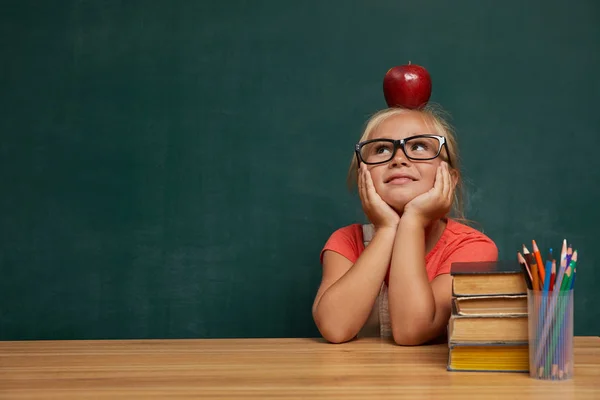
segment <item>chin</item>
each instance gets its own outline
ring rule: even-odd
[[[389,202],[386,198],[384,200],[387,204],[397,212],[400,214],[403,212],[406,205],[411,200],[407,199],[400,199],[396,198],[394,199],[389,199]]]
[[[381,196],[384,201],[393,208],[398,211],[398,210],[402,211],[404,209],[405,205],[409,203],[413,199],[418,195],[414,193],[407,193],[404,191],[391,191],[386,193],[385,192],[385,196]]]
[[[406,187],[398,186],[397,187],[385,188],[387,189],[382,197],[382,199],[393,208],[403,210],[406,204],[423,193],[427,192],[428,189],[423,190],[419,187],[414,187],[410,188]]]

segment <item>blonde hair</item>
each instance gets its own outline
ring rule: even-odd
[[[425,122],[433,131],[428,133],[436,133],[445,137],[447,142],[447,149],[450,155],[452,165],[448,165],[455,176],[457,181],[452,208],[453,219],[468,223],[464,215],[464,210],[463,181],[460,169],[460,160],[458,146],[453,129],[448,120],[448,114],[441,107],[431,104],[422,109],[416,110],[401,108],[389,108],[379,111],[370,117],[366,124],[365,128],[359,142],[368,140],[372,133],[385,121],[389,118],[398,115],[410,113],[418,113],[424,118]],[[350,164],[347,177],[347,182],[350,189],[356,187],[358,178],[357,174],[358,162],[355,155],[354,155]],[[448,158],[446,152],[442,151],[440,156],[444,161],[448,162]]]

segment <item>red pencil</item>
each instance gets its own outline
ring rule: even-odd
[[[551,278],[550,283],[549,290],[552,291],[554,286],[556,275],[556,262],[553,258],[552,263]]]

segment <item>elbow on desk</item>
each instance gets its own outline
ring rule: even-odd
[[[394,341],[397,345],[404,346],[415,346],[423,344],[426,342],[420,335],[409,333],[399,333],[393,332],[393,337]]]
[[[353,339],[357,335],[355,335],[347,330],[337,329],[320,329],[321,333],[324,339],[331,343],[336,344],[344,343],[349,341]]]
[[[351,341],[354,337],[355,336],[347,335],[326,335],[328,336],[323,335],[324,339],[333,344],[338,344],[345,343]]]
[[[394,341],[397,345],[410,346],[423,345],[436,337],[442,332],[437,332],[441,329],[438,328],[439,322],[436,323],[436,318],[426,313],[420,313],[415,315],[409,316],[398,322],[391,318],[391,330]]]
[[[333,327],[323,326],[323,324],[316,324],[323,338],[329,342],[334,344],[338,344],[347,342],[353,339],[356,335],[347,329],[341,329],[338,327]]]
[[[313,311],[313,318],[316,325],[319,331],[324,339],[331,343],[338,344],[350,341],[356,337],[357,332],[353,332],[349,329],[340,324],[335,321],[330,321],[330,319],[323,318],[323,316],[318,313],[316,307]]]
[[[427,333],[427,328],[414,325],[409,327],[405,326],[404,327],[392,328],[392,334],[394,341],[397,345],[408,346],[414,346],[421,345],[425,343],[430,339]]]

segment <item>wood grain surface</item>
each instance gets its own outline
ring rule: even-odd
[[[488,399],[502,398],[533,399],[600,399],[600,337],[575,337],[575,378],[569,381],[557,382],[537,381],[522,373],[470,373],[446,371],[447,344],[411,347],[403,347],[378,339],[362,339],[339,345],[329,344],[319,339],[221,339],[173,340],[54,341],[0,342],[0,399],[128,399],[187,398],[207,399],[242,398],[260,399],[271,398],[294,399],[304,398],[319,399],[335,398],[352,399],[422,398],[459,399],[469,398]]]

